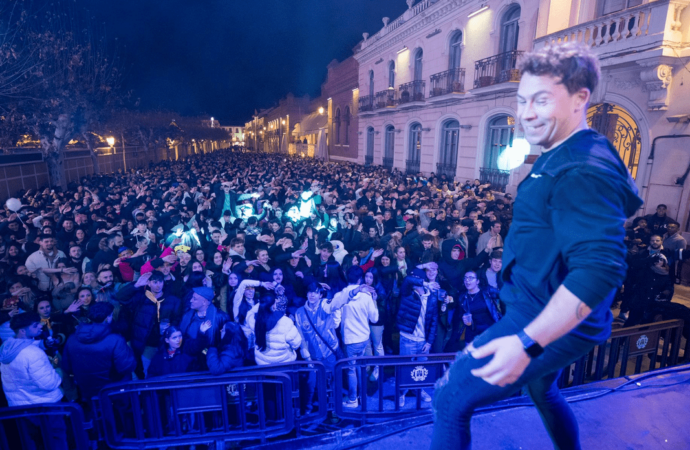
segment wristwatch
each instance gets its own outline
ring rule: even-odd
[[[523,329],[516,334],[522,343],[524,349],[527,354],[533,359],[544,353],[544,349],[541,345],[534,341],[531,337],[526,334]]]

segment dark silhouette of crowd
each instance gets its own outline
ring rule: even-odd
[[[2,387],[9,406],[70,400],[84,405],[106,385],[120,381],[199,371],[221,374],[241,366],[275,364],[298,360],[321,361],[331,372],[338,359],[363,355],[411,355],[458,351],[506,313],[497,293],[502,287],[502,242],[510,227],[512,198],[475,179],[459,183],[441,176],[421,177],[371,166],[227,150],[174,162],[160,162],[144,170],[85,178],[63,192],[50,190],[18,192],[22,207],[17,211],[5,210],[0,219],[0,292],[4,292],[0,321]],[[680,278],[678,251],[686,248],[675,223],[661,206],[654,215],[634,220],[628,235],[630,273],[621,294],[623,322],[630,326],[664,315],[682,314],[671,305],[675,280]],[[353,367],[347,375],[346,407],[358,407],[357,374]],[[372,366],[368,375],[372,381],[382,375]],[[397,401],[404,406],[405,393]]]

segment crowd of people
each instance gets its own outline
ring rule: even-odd
[[[64,192],[49,190],[20,192],[21,210],[0,212],[0,292],[4,292],[0,321],[2,387],[9,406],[70,400],[84,405],[105,386],[118,381],[200,371],[222,374],[240,366],[283,363],[298,360],[319,361],[332,371],[338,359],[366,355],[410,355],[459,351],[506,313],[498,294],[502,286],[502,243],[511,224],[512,196],[496,192],[478,180],[458,182],[442,177],[413,176],[377,167],[227,150],[174,162],[165,161],[138,171],[85,178]],[[630,272],[621,293],[621,322],[631,326],[662,316],[685,314],[669,301],[681,273],[678,251],[686,248],[677,223],[667,217],[663,204],[654,215],[635,219],[628,232]],[[348,371],[345,407],[358,407],[357,373],[353,367]],[[376,367],[370,367],[370,380],[383,376]],[[420,392],[424,402],[432,400],[428,393]]]

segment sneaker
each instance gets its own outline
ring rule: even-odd
[[[404,394],[399,397],[399,405],[401,408],[404,407],[405,403],[405,396]]]
[[[423,390],[421,390],[421,394],[423,402],[431,402],[432,400],[431,396],[425,391]]]
[[[379,368],[377,365],[372,371],[369,378],[370,380],[370,381],[374,382],[378,380],[379,374]]]
[[[347,408],[357,408],[358,406],[358,399],[353,400],[355,401],[349,400],[343,402],[343,406]]]

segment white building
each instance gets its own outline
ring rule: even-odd
[[[245,138],[244,137],[244,126],[235,125],[237,126],[221,126],[220,128],[224,129],[230,134],[230,138],[233,146],[243,146]]]
[[[667,203],[670,215],[678,218],[684,230],[688,228],[690,189],[676,183],[690,168],[690,138],[664,138],[669,135],[690,133],[686,126],[690,120],[690,12],[689,0],[490,0],[485,2],[470,0],[407,0],[409,9],[396,20],[383,19],[384,27],[372,37],[366,34],[354,52],[359,65],[359,161],[366,163],[382,164],[413,172],[444,174],[460,180],[479,178],[514,192],[520,180],[529,172],[531,165],[522,163],[527,152],[538,156],[540,148],[528,148],[515,131],[516,93],[519,76],[514,65],[522,52],[554,42],[574,40],[588,44],[600,57],[603,70],[601,84],[594,94],[589,114],[590,125],[609,137],[629,167],[646,202],[644,212],[654,211],[657,203]]]

